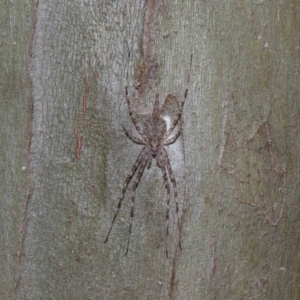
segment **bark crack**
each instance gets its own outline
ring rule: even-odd
[[[27,63],[28,67],[28,79],[30,87],[30,95],[28,101],[28,122],[27,120],[28,127],[27,154],[27,190],[22,212],[21,216],[21,220],[19,230],[19,239],[17,255],[16,267],[16,271],[13,290],[12,293],[12,300],[16,299],[18,289],[22,278],[21,273],[21,265],[22,261],[27,230],[27,216],[28,208],[32,193],[33,188],[31,180],[32,176],[32,171],[30,167],[31,161],[30,152],[32,141],[33,115],[34,110],[33,101],[34,103],[33,94],[33,82],[30,75],[30,72],[32,68],[32,62],[34,43],[34,38],[36,30],[37,20],[37,11],[39,4],[39,0],[37,0],[34,7],[32,22],[31,36],[31,40],[28,59]]]

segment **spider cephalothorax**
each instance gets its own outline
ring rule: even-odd
[[[166,133],[167,129],[167,125],[165,120],[160,117],[159,98],[157,94],[156,98],[152,115],[149,119],[146,120],[144,127],[143,133],[146,137],[145,144],[148,147],[153,158],[156,158],[157,153],[160,151],[164,144],[164,136]]]
[[[166,235],[168,239],[169,226],[170,192],[169,179],[172,183],[174,192],[174,196],[176,204],[176,212],[178,215],[177,190],[176,182],[165,147],[164,146],[174,143],[180,134],[180,129],[173,135],[171,135],[181,117],[185,101],[188,93],[188,89],[185,90],[184,96],[179,106],[179,110],[169,129],[167,129],[166,121],[161,116],[161,109],[159,105],[159,95],[156,95],[152,113],[143,123],[141,127],[132,109],[130,100],[129,100],[127,87],[125,87],[125,92],[129,113],[132,121],[140,137],[137,137],[133,135],[123,126],[125,133],[129,139],[138,144],[144,145],[130,172],[127,177],[122,191],[122,195],[118,202],[117,210],[112,221],[105,243],[107,242],[115,220],[120,209],[129,183],[135,174],[137,174],[134,179],[131,205],[131,209],[128,241],[125,255],[127,254],[129,246],[129,241],[134,213],[135,192],[146,167],[150,169],[152,159],[155,159],[157,166],[161,169],[167,194],[167,207],[166,218],[167,222]],[[168,250],[166,245],[166,254],[168,257]]]

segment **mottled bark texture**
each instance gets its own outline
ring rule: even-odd
[[[115,1],[83,0],[4,1],[1,5],[0,70],[1,161],[0,248],[1,254],[0,299],[268,299],[300,299],[299,276],[300,271],[299,250],[300,217],[299,213],[300,79],[300,4],[298,0],[274,1],[223,1],[119,0]],[[158,92],[161,105],[167,95],[182,100],[187,86],[188,93],[182,117],[182,132],[176,143],[165,147],[177,182],[180,225],[178,229],[175,202],[171,192],[168,245],[169,259],[165,255],[167,195],[162,172],[154,163],[150,169],[146,169],[137,188],[129,251],[125,257],[130,220],[132,185],[129,185],[108,241],[104,244],[125,180],[142,148],[126,138],[122,125],[138,137],[129,116],[125,95],[126,85],[135,116],[141,123],[151,114],[153,102]],[[164,119],[170,126],[176,105],[171,106]],[[189,84],[187,81],[191,54],[193,58]],[[182,250],[177,247],[180,235]]]

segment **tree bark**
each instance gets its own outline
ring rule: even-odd
[[[1,229],[0,240],[0,299],[13,299],[15,294],[17,278],[21,276],[20,271],[22,246],[23,242],[28,200],[28,185],[30,180],[28,151],[29,147],[29,135],[31,120],[31,87],[28,69],[30,58],[32,34],[32,21],[34,1],[13,1],[5,0],[1,2],[0,17],[1,30],[0,43],[0,55],[1,59],[0,68],[0,157],[0,225]]]
[[[299,227],[299,157],[300,135],[299,130],[300,2],[295,0],[245,2],[237,1],[122,1],[71,1],[6,1],[2,11],[5,36],[1,37],[1,155],[1,224],[4,233],[1,237],[1,299],[299,299]],[[167,197],[162,173],[153,160],[151,168],[145,171],[137,189],[128,255],[124,255],[129,237],[132,183],[130,183],[108,240],[104,244],[126,179],[142,148],[126,138],[122,125],[133,131],[125,95],[127,85],[134,114],[141,122],[151,114],[155,95],[159,93],[161,106],[167,96],[182,102],[187,87],[188,94],[183,111],[180,136],[174,144],[166,147],[177,184],[179,208],[177,215],[172,191],[170,214],[170,234],[166,237],[166,213]],[[170,120],[179,110],[175,107],[166,120]]]

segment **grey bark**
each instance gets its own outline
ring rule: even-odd
[[[1,30],[0,43],[0,143],[0,233],[0,299],[12,299],[16,288],[16,282],[20,275],[20,270],[22,237],[24,237],[24,222],[26,218],[27,198],[28,200],[29,164],[28,150],[30,137],[29,133],[31,113],[31,89],[28,69],[29,65],[32,29],[32,13],[34,5],[34,1],[13,1],[5,0],[1,2],[0,17],[0,26]]]
[[[1,39],[1,158],[1,228],[1,299],[300,299],[299,278],[299,158],[300,134],[299,129],[300,5],[299,1],[182,1],[49,1],[5,1],[2,11],[3,33]],[[185,87],[189,89],[183,116],[182,133],[177,142],[167,148],[177,181],[178,191],[180,229],[176,225],[175,203],[171,204],[170,258],[165,256],[166,226],[166,193],[161,172],[154,164],[144,173],[136,194],[134,221],[128,255],[124,255],[127,246],[132,184],[130,185],[108,242],[104,244],[125,179],[142,148],[126,138],[122,128],[122,123],[133,130],[128,113],[124,90],[128,84],[133,107],[141,117],[150,113],[155,95],[159,92],[161,103],[170,92],[182,100]],[[193,58],[190,82],[187,81],[191,53]],[[182,250],[177,245],[181,236]]]

